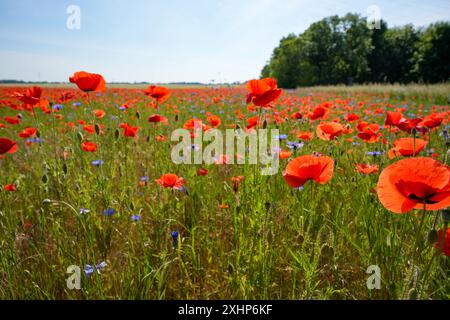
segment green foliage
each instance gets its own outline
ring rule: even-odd
[[[408,83],[414,81],[433,83],[449,80],[450,74],[450,60],[449,56],[450,30],[450,23],[439,23],[432,25],[423,31],[417,30],[411,25],[389,29],[385,21],[381,21],[379,30],[367,28],[366,19],[355,14],[349,14],[343,17],[332,16],[311,24],[309,28],[299,35],[291,34],[281,39],[279,46],[274,49],[271,59],[264,68],[260,76],[276,78],[280,86],[286,88],[294,88],[300,86],[329,85],[377,82],[382,83]]]

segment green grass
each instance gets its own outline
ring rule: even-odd
[[[355,163],[377,163],[381,170],[393,161],[384,156],[368,156],[366,151],[387,150],[382,143],[354,145],[341,136],[336,143],[314,139],[293,155],[321,152],[336,159],[334,178],[325,186],[308,182],[302,191],[289,188],[281,174],[288,160],[280,160],[280,172],[273,176],[261,176],[253,165],[204,166],[210,170],[207,176],[196,176],[199,165],[174,165],[170,159],[170,133],[194,115],[206,119],[201,109],[218,115],[221,109],[223,123],[247,124],[235,117],[234,110],[240,109],[249,117],[254,115],[246,111],[244,94],[240,91],[194,90],[198,96],[191,96],[191,88],[172,92],[172,96],[157,112],[170,118],[168,126],[148,124],[147,117],[157,111],[150,107],[148,99],[135,93],[114,95],[113,90],[76,108],[68,102],[59,113],[63,119],[59,120],[36,109],[36,117],[24,110],[22,124],[1,129],[1,137],[9,137],[19,142],[19,150],[0,159],[0,185],[16,182],[17,192],[0,191],[0,299],[409,299],[450,299],[449,258],[435,255],[434,247],[426,242],[426,235],[437,213],[427,213],[423,230],[419,234],[419,254],[413,244],[422,213],[417,211],[402,215],[391,214],[381,205],[372,189],[376,186],[378,174],[363,176],[354,171]],[[432,93],[417,95],[415,91],[403,96],[382,89],[369,93],[356,89],[349,94],[319,87],[309,104],[314,105],[324,100],[346,99],[355,107],[359,101],[392,108],[409,105],[408,112],[416,112],[420,104],[426,112],[439,102]],[[64,122],[82,120],[93,123],[92,109],[104,109],[108,114],[97,123],[104,125],[103,135],[88,135],[79,125],[72,131]],[[153,181],[169,171],[186,178],[187,193],[163,189]],[[27,126],[37,127],[45,143],[26,146],[16,133]],[[66,288],[66,268],[78,264],[82,269],[81,291]],[[372,264],[381,268],[381,290],[368,290],[366,270]],[[289,140],[296,140],[289,132],[294,128],[315,131],[315,124],[287,122],[279,125],[280,132],[289,134]],[[140,127],[138,140],[124,137],[118,123],[125,122]],[[436,132],[432,136],[432,146],[444,163],[447,149],[443,140]],[[85,276],[82,268],[102,261],[108,264],[101,275]],[[93,154],[82,151],[79,144],[86,138],[99,144],[99,149]],[[245,175],[238,192],[233,192],[231,176]],[[138,99],[126,113],[115,107],[134,97]],[[180,240],[177,247],[173,246],[171,233],[179,229]],[[211,98],[221,93],[225,98],[220,103],[209,105]],[[0,116],[14,115],[18,112],[0,107]],[[106,163],[100,167],[91,166],[91,161],[102,158]],[[168,141],[154,142],[155,134],[167,135]],[[147,186],[138,185],[141,176],[149,176]],[[115,208],[115,215],[107,216],[101,212],[108,208]],[[178,122],[169,106],[178,105]],[[130,216],[141,213],[142,219],[134,223]],[[385,118],[372,116],[370,121],[382,123]],[[79,208],[88,208],[90,212],[80,216]],[[334,113],[338,116],[341,107],[336,105]],[[413,275],[416,267],[420,271],[418,276]],[[65,160],[62,152],[70,154]],[[31,228],[23,228],[29,221]],[[364,108],[358,111],[363,117]],[[218,208],[227,203],[228,208]]]

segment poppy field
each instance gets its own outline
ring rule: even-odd
[[[433,93],[432,86],[421,92],[372,91],[289,90],[280,89],[274,79],[252,80],[241,86],[163,87],[110,87],[100,74],[77,72],[68,76],[70,84],[58,87],[44,86],[0,86],[0,299],[450,299],[450,210],[450,173],[448,149],[450,145],[450,109],[448,97]],[[240,134],[251,134],[261,129],[278,129],[279,148],[268,150],[280,162],[278,171],[270,175],[260,174],[263,164],[237,163],[234,159],[245,158],[246,154],[215,154],[212,163],[174,163],[172,131],[186,129],[193,138],[207,131],[232,129]],[[70,287],[71,281],[79,275],[80,284]]]

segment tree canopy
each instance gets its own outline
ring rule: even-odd
[[[270,60],[264,67],[261,73],[261,77],[271,77],[276,78],[279,85],[285,88],[294,88],[300,86],[364,83],[374,82],[381,83],[401,83],[416,82],[433,83],[446,81],[450,80],[450,22],[439,22],[424,28],[416,28],[411,25],[400,27],[388,28],[386,21],[380,21],[380,28],[372,29],[367,26],[366,19],[356,14],[350,13],[342,17],[336,16],[328,17],[312,24],[302,33],[298,35],[292,34],[282,38],[279,45],[274,50]]]

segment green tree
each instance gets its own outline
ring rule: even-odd
[[[422,81],[431,83],[444,81],[448,81],[450,78],[450,22],[441,22],[430,25],[422,34],[418,43],[416,51],[414,55],[414,64],[413,71],[418,79]]]

